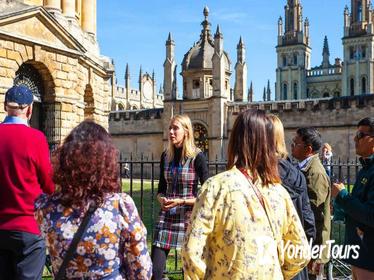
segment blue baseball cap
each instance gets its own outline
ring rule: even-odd
[[[5,94],[5,102],[8,103],[15,103],[19,105],[30,105],[33,101],[33,95],[30,89],[27,87],[23,85],[17,85],[19,86],[14,86],[9,89],[8,90]]]

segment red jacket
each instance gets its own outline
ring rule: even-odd
[[[45,137],[43,133],[37,130],[22,124],[0,124],[0,230],[11,230],[40,234],[39,228],[34,218],[34,200],[43,192],[50,194],[54,192],[54,185],[52,181],[52,170],[49,157],[49,148]]]

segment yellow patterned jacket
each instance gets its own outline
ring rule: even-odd
[[[273,280],[290,279],[305,267],[310,259],[308,243],[300,221],[288,193],[281,185],[277,184],[265,187],[257,180],[256,185],[264,197],[264,202],[268,216],[265,212],[256,194],[250,186],[246,177],[235,167],[230,170],[217,175],[207,180],[201,189],[193,211],[190,224],[182,251],[183,267],[186,279],[198,279],[221,280],[228,279],[233,280],[240,279]],[[296,249],[298,253],[292,254],[292,249]],[[272,225],[271,229],[268,217]]]

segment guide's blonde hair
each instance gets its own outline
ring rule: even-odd
[[[169,123],[169,128],[174,121],[175,121],[179,122],[183,129],[185,133],[185,137],[183,141],[182,151],[181,158],[181,162],[184,162],[184,159],[187,158],[195,157],[200,151],[196,146],[194,140],[192,124],[190,119],[188,115],[182,114],[181,115],[177,114],[172,117]],[[166,151],[167,155],[169,161],[173,161],[175,153],[175,148],[169,137],[168,142],[168,147]]]
[[[278,158],[280,158],[284,159],[288,157],[288,154],[285,141],[284,131],[284,127],[281,121],[277,116],[273,114],[269,114],[268,116],[269,118],[273,124],[273,128],[275,145],[276,151]]]

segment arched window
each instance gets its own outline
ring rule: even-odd
[[[306,97],[309,98],[310,98],[310,93],[309,88],[307,88],[306,93]]]
[[[287,66],[287,59],[285,55],[283,57],[282,55],[282,60],[283,66]]]
[[[286,83],[284,83],[283,86],[283,100],[287,100],[288,98],[288,88]]]
[[[323,97],[329,97],[330,96],[328,92],[325,92],[323,95]]]
[[[298,61],[297,56],[297,54],[294,54],[293,57],[293,64],[296,65],[297,65]]]
[[[124,107],[122,103],[119,103],[118,106],[118,110],[122,111],[123,109],[124,111]]]
[[[358,1],[357,4],[357,19],[358,21],[362,21],[362,1]]]
[[[203,125],[199,123],[194,123],[193,126],[194,136],[194,140],[196,145],[206,156],[208,158],[209,145],[208,140],[208,135],[207,128]]]
[[[353,78],[351,78],[350,81],[350,95],[353,96],[354,96],[355,93],[354,92],[355,82]]]
[[[367,77],[362,77],[361,82],[361,94],[365,94],[367,93],[366,78]]]
[[[297,100],[298,98],[298,86],[297,82],[294,82],[293,87],[293,91],[294,99]]]

